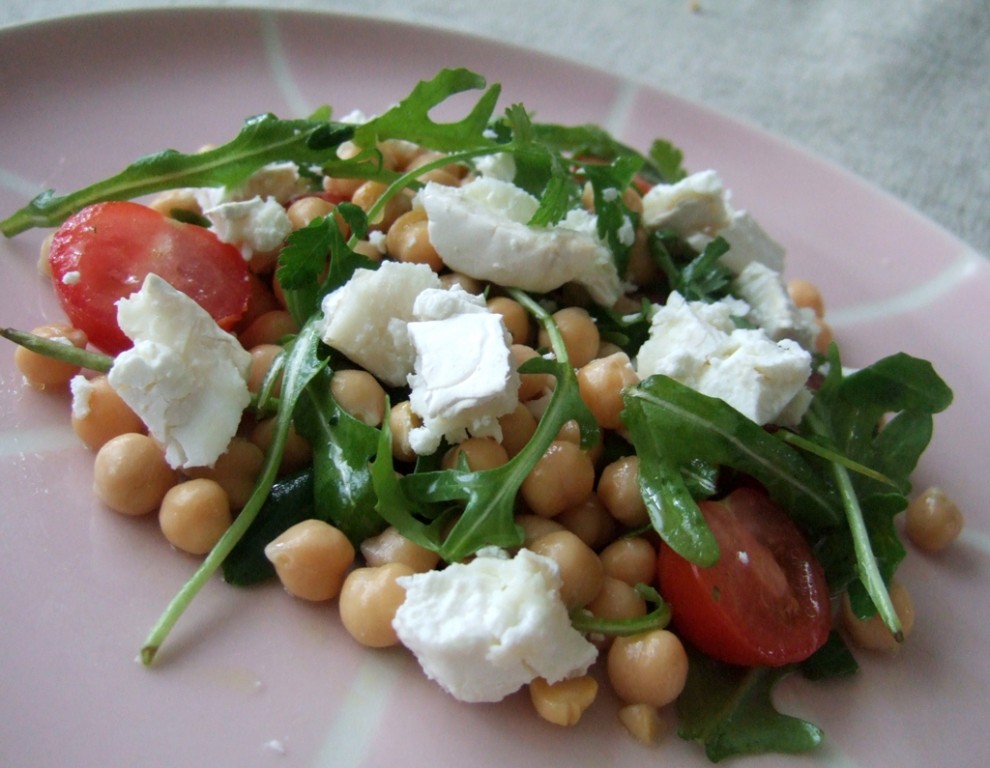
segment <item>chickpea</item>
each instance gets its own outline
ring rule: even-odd
[[[498,420],[502,433],[502,444],[510,458],[519,453],[532,437],[537,427],[537,421],[524,404],[519,403],[512,412],[501,417]]]
[[[71,423],[74,432],[89,449],[96,451],[112,438],[123,434],[144,432],[144,425],[142,421],[121,398],[110,385],[105,375],[98,375],[91,379],[75,378],[70,382],[73,394],[73,403]]]
[[[562,584],[560,591],[561,597],[566,606],[570,609],[586,606],[598,593],[602,587],[604,576],[601,562],[595,553],[573,533],[565,530],[544,535],[532,542],[529,548],[534,552],[554,560],[559,568]]]
[[[420,168],[427,164],[438,160],[444,157],[441,153],[430,151],[424,151],[411,158],[404,170],[409,171]],[[467,169],[463,165],[456,163],[449,163],[438,168],[447,176],[454,179],[456,185],[464,175]]]
[[[371,427],[379,427],[385,418],[386,394],[382,386],[372,374],[359,369],[336,370],[331,379],[331,391],[334,398],[344,411],[356,419]]]
[[[813,283],[804,279],[792,279],[787,282],[787,289],[791,299],[798,308],[809,308],[813,310],[817,319],[824,318],[825,310],[823,298],[817,286]]]
[[[129,433],[110,438],[98,451],[95,458],[93,488],[94,493],[106,506],[119,513],[132,516],[148,514],[159,507],[166,493],[177,481],[176,474],[166,461],[159,445],[149,435]]]
[[[650,542],[641,537],[625,537],[617,539],[602,550],[600,555],[606,575],[620,580],[634,587],[637,583],[652,584],[656,577],[657,554]]]
[[[49,257],[52,241],[54,236],[54,232],[49,232],[43,239],[40,245],[38,259],[36,267],[39,276],[46,278],[50,280],[52,276],[51,267]]]
[[[678,637],[668,630],[653,630],[649,632],[615,638],[609,650],[607,658],[607,672],[614,691],[627,704],[645,704],[659,708],[673,702],[680,694],[685,686],[688,670],[688,657]]]
[[[193,555],[207,554],[217,543],[232,523],[230,505],[225,492],[217,482],[203,477],[182,482],[170,488],[163,498],[159,512],[159,525],[166,539],[176,548]]]
[[[308,601],[324,601],[334,598],[340,593],[346,572],[354,562],[355,550],[348,538],[338,529],[326,522],[316,519],[308,519],[293,525],[266,546],[264,552],[267,559],[271,562],[282,585],[291,595]]]
[[[587,310],[573,305],[555,312],[552,316],[562,336],[571,366],[579,368],[591,361],[595,356],[600,342],[600,336],[596,323]],[[550,348],[549,334],[541,327],[538,339],[538,348]]]
[[[649,253],[648,238],[645,231],[641,227],[636,230],[635,239],[631,248],[625,278],[637,286],[648,286],[655,282],[659,273],[659,269]],[[639,311],[638,306],[631,311]]]
[[[841,601],[840,616],[842,625],[855,645],[866,650],[893,653],[897,652],[901,645],[887,628],[880,616],[876,614],[865,620],[859,618],[853,610],[847,593],[844,593]],[[895,611],[901,622],[903,635],[906,639],[913,628],[915,616],[913,602],[907,589],[896,580],[892,580],[888,589]]]
[[[216,481],[226,492],[232,510],[239,510],[244,507],[254,490],[256,481],[264,462],[264,453],[260,447],[246,438],[235,436],[231,441],[226,450],[217,460],[212,467],[198,467],[185,469],[185,473],[191,478],[207,478]]]
[[[818,333],[815,339],[814,347],[816,352],[823,354],[827,353],[828,349],[834,338],[834,334],[830,325],[823,320],[818,320]]]
[[[567,727],[576,725],[584,713],[592,704],[597,696],[598,684],[594,678],[586,675],[567,679],[551,684],[543,678],[536,678],[528,686],[530,697],[536,711],[543,719],[553,724]]]
[[[412,411],[410,402],[406,400],[399,403],[390,409],[389,417],[393,456],[398,460],[408,462],[415,461],[417,455],[412,448],[409,442],[409,435],[411,431],[422,423],[419,417]]]
[[[38,390],[54,389],[63,390],[73,376],[79,374],[79,367],[18,346],[14,353],[15,364],[29,386]],[[54,323],[40,326],[33,329],[32,334],[53,341],[68,344],[81,349],[87,345],[87,337],[83,332],[66,324]]]
[[[426,572],[434,569],[439,561],[439,554],[416,543],[403,536],[394,526],[390,526],[376,536],[365,540],[360,547],[362,555],[369,566],[377,566],[395,562],[409,566],[416,573]]]
[[[398,139],[388,139],[379,143],[378,148],[382,155],[385,167],[394,170],[407,169],[424,151],[414,143]]]
[[[533,541],[549,533],[568,530],[554,519],[542,517],[534,514],[523,514],[516,516],[515,521],[518,525],[522,527],[524,534],[524,547],[530,548]]]
[[[315,195],[308,195],[295,201],[288,206],[286,213],[294,230],[303,229],[316,219],[325,217],[334,211],[335,205],[326,199]]]
[[[240,334],[239,339],[245,350],[264,344],[279,344],[284,337],[289,336],[298,332],[298,326],[288,311],[284,310],[273,310],[259,316]]]
[[[663,732],[663,725],[657,708],[646,704],[630,704],[619,708],[618,715],[620,722],[633,737],[642,744],[649,746],[655,745]]]
[[[279,468],[279,474],[288,474],[303,468],[311,462],[312,456],[312,448],[308,441],[297,432],[294,425],[290,425],[286,438]],[[251,431],[250,440],[261,449],[266,455],[274,438],[275,424],[275,417],[260,420]]]
[[[636,591],[633,587],[621,580],[608,576],[603,576],[602,587],[596,596],[585,606],[594,616],[607,619],[623,619],[644,616],[647,612],[646,602]]]
[[[943,549],[958,537],[964,526],[963,516],[958,506],[942,489],[931,486],[910,503],[905,514],[905,532],[911,542],[924,551],[933,552]]]
[[[441,462],[441,466],[445,469],[452,469],[458,467],[461,455],[466,459],[468,467],[471,471],[479,471],[496,468],[505,464],[509,459],[506,449],[494,439],[489,437],[471,437],[452,447],[446,452]]]
[[[592,461],[580,447],[568,441],[553,441],[522,483],[520,490],[522,498],[534,513],[547,517],[552,517],[571,507],[583,502],[593,491],[595,471]]]
[[[444,265],[440,257],[429,238],[427,217],[424,209],[416,208],[400,215],[388,229],[386,243],[387,253],[398,261],[428,265],[434,272],[440,272]]]
[[[580,425],[577,420],[571,419],[562,425],[556,437],[557,440],[570,442],[580,447],[582,438]],[[599,435],[598,442],[587,448],[583,448],[588,454],[593,463],[596,463],[601,456],[604,450],[604,446]]]
[[[639,458],[633,455],[618,459],[608,465],[602,470],[597,489],[597,494],[612,516],[623,525],[632,528],[640,527],[649,522],[649,515],[638,484]]]
[[[411,202],[409,197],[402,193],[398,193],[389,199],[381,213],[380,220],[369,222],[369,229],[386,232],[403,213],[411,210]],[[351,202],[358,206],[367,213],[375,205],[386,189],[386,185],[376,181],[366,181],[356,188],[351,198]]]
[[[535,399],[552,390],[555,385],[555,379],[551,374],[532,373],[521,373],[518,397],[521,402],[525,402]],[[535,349],[525,345],[511,344],[510,350],[513,366],[518,369],[526,361],[540,355]]]
[[[613,538],[615,530],[615,522],[596,495],[592,493],[582,502],[565,510],[552,519],[557,522],[575,534],[590,547],[596,550],[608,542]]]
[[[624,425],[620,415],[624,407],[622,394],[625,389],[638,383],[639,378],[632,366],[628,357],[623,351],[609,356],[592,360],[578,370],[577,375],[581,398],[588,406],[600,427],[607,429],[621,429]]]
[[[440,276],[440,284],[442,288],[449,289],[455,285],[457,285],[464,289],[467,293],[478,295],[484,292],[484,285],[482,281],[459,272],[448,272]]]
[[[238,332],[241,332],[249,327],[258,317],[271,311],[275,311],[283,308],[268,282],[252,272],[249,276],[249,285],[250,291],[247,309],[238,323]]]
[[[283,354],[284,350],[279,344],[259,344],[249,350],[251,358],[248,374],[247,384],[249,391],[256,394],[260,392],[269,372],[277,359]],[[280,394],[281,386],[281,373],[271,389],[271,394],[276,397]]]
[[[398,638],[392,623],[396,613],[405,598],[405,590],[397,583],[397,579],[415,573],[411,567],[403,563],[394,562],[379,566],[358,568],[351,571],[346,578],[340,593],[339,606],[342,623],[347,631],[362,645],[379,648],[398,644]]]
[[[529,314],[521,304],[511,298],[503,296],[495,296],[487,301],[488,310],[502,317],[506,327],[512,339],[513,344],[525,345],[530,343],[532,329]]]

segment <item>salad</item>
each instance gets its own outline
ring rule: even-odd
[[[32,227],[55,227],[45,261],[70,324],[28,332],[6,329],[29,384],[73,388],[73,426],[96,453],[94,486],[103,503],[123,514],[157,513],[168,542],[205,559],[150,632],[140,656],[147,665],[198,591],[218,570],[236,586],[277,577],[296,599],[338,600],[344,627],[365,646],[406,645],[438,685],[464,701],[493,701],[526,685],[540,716],[573,726],[597,694],[596,658],[623,703],[619,718],[638,739],[654,740],[658,708],[676,706],[683,738],[701,742],[712,761],[752,751],[804,752],[822,741],[819,728],[775,710],[770,692],[787,673],[822,678],[852,673],[857,665],[847,643],[897,647],[911,627],[910,599],[894,575],[905,553],[893,519],[907,508],[907,534],[924,545],[943,546],[959,531],[960,515],[948,499],[933,491],[909,505],[910,475],[952,393],[928,363],[899,352],[856,372],[844,369],[813,286],[782,282],[783,250],[730,198],[713,171],[688,174],[676,146],[659,140],[643,154],[595,127],[540,124],[519,104],[495,114],[500,91],[474,72],[444,69],[380,116],[313,114],[308,120],[251,117],[233,141],[189,155],[168,151],[140,159],[117,175],[65,196],[47,192],[0,223],[6,237]],[[428,114],[449,97],[476,89],[481,94],[463,120],[438,124]]]

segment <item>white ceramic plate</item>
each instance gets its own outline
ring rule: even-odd
[[[862,657],[862,673],[850,680],[814,686],[792,679],[778,691],[779,706],[822,725],[828,740],[807,765],[876,766],[985,765],[990,755],[985,723],[990,661],[986,651],[988,546],[986,416],[990,392],[985,341],[990,264],[897,202],[803,152],[749,127],[654,91],[537,54],[423,29],[321,15],[185,11],[82,18],[6,31],[0,37],[0,213],[7,215],[44,187],[68,190],[103,177],[137,156],[169,145],[186,151],[233,136],[245,116],[265,111],[296,117],[325,102],[340,110],[380,111],[442,66],[465,65],[502,84],[505,103],[522,101],[545,120],[603,123],[640,148],[662,135],[684,148],[689,167],[720,169],[738,207],[749,208],[790,251],[789,275],[809,277],[822,287],[847,364],[860,365],[900,349],[931,359],[957,392],[954,408],[938,419],[935,441],[917,475],[917,485],[943,484],[969,514],[967,534],[944,556],[910,555],[901,574],[917,600],[918,628],[897,659]],[[8,348],[0,358],[0,764],[8,766],[189,766],[580,765],[707,764],[699,749],[672,736],[654,752],[628,738],[615,720],[616,701],[602,694],[579,728],[562,731],[535,718],[524,693],[497,705],[460,705],[426,680],[405,652],[360,650],[341,630],[333,607],[295,603],[274,586],[241,592],[214,580],[185,615],[151,671],[133,661],[145,633],[196,563],[165,545],[151,520],[121,519],[89,496],[92,458],[68,430],[67,398],[23,389]],[[28,328],[61,315],[34,266],[41,232],[0,243],[2,325]],[[790,758],[739,759],[739,765],[791,765]]]

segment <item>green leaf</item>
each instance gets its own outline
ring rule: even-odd
[[[309,467],[295,474],[274,483],[269,495],[257,517],[223,563],[223,577],[226,582],[235,586],[248,586],[272,578],[275,574],[274,567],[264,553],[264,547],[293,525],[315,516],[313,472]]]
[[[713,563],[713,540],[679,470],[699,458],[710,464],[729,466],[758,480],[773,498],[784,507],[799,525],[812,529],[828,528],[840,524],[838,500],[831,489],[805,460],[801,453],[779,440],[721,400],[703,395],[665,376],[654,376],[625,391],[623,418],[640,458],[640,481],[644,499],[659,533],[672,548],[688,560],[700,564]]]
[[[706,245],[702,253],[687,264],[679,273],[677,279],[673,281],[673,286],[686,300],[712,302],[720,299],[727,295],[732,276],[731,272],[719,260],[729,249],[728,243],[723,237],[717,237]]]
[[[356,128],[354,142],[360,147],[373,147],[380,141],[392,138],[407,140],[435,150],[448,152],[472,149],[495,144],[484,135],[500,94],[500,86],[496,84],[486,89],[466,117],[457,122],[437,123],[429,116],[432,110],[450,97],[469,90],[484,89],[486,85],[485,78],[464,68],[442,70],[430,81],[420,81],[408,96],[380,116]]]
[[[331,396],[331,372],[325,368],[314,379],[300,400],[295,421],[297,431],[308,440],[313,450],[313,467],[316,517],[331,523],[342,531],[355,546],[384,529],[387,523],[375,512],[376,497],[371,474],[371,463],[378,449],[379,430],[369,426],[347,414]]]
[[[682,151],[669,141],[662,139],[654,139],[649,152],[649,156],[659,173],[660,178],[654,181],[661,181],[668,184],[674,184],[689,175],[683,165],[684,155]]]
[[[627,206],[622,195],[643,165],[643,159],[632,155],[622,155],[607,165],[589,163],[584,165],[584,172],[591,184],[597,220],[597,231],[600,238],[607,243],[615,261],[619,275],[626,275],[633,241],[630,236],[634,235],[638,217]]]
[[[335,154],[337,146],[352,136],[353,127],[319,121],[281,120],[270,113],[247,119],[239,133],[232,141],[212,150],[191,154],[184,154],[170,149],[140,158],[118,174],[62,197],[49,190],[39,195],[28,205],[0,223],[0,229],[7,238],[30,228],[55,226],[75,212],[96,202],[130,199],[165,190],[183,187],[237,187],[265,164],[280,161],[291,161],[303,166],[318,165]]]
[[[778,712],[772,701],[773,687],[792,670],[788,668],[744,668],[722,664],[694,651],[690,651],[687,684],[676,705],[680,721],[679,734],[682,738],[702,743],[708,758],[713,762],[740,755],[773,752],[795,754],[812,750],[822,742],[823,732],[810,722]]]
[[[800,664],[800,671],[808,679],[813,681],[845,677],[855,674],[858,670],[858,664],[840,634],[833,629],[824,645],[810,657]]]

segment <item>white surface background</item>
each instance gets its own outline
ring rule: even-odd
[[[318,10],[372,16],[476,34],[573,59],[682,96],[742,118],[832,160],[905,201],[986,255],[990,250],[990,0],[617,0],[492,0],[444,3],[427,0],[259,0],[249,4],[218,0],[196,3],[171,0],[5,0],[0,6],[0,25],[21,24],[86,12],[158,7],[248,6]]]

